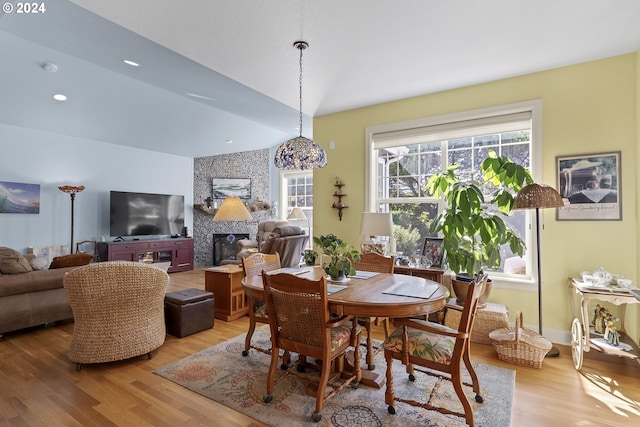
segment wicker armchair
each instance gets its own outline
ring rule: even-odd
[[[68,354],[70,360],[77,363],[76,369],[80,370],[83,364],[108,362],[122,360],[145,354],[151,359],[151,352],[161,346],[164,342],[166,333],[164,315],[164,298],[168,282],[168,274],[160,269],[143,263],[119,261],[88,264],[69,272],[64,279],[64,286],[68,294],[75,321],[73,334]]]
[[[474,426],[474,415],[472,406],[462,387],[461,366],[463,362],[471,377],[472,384],[463,384],[472,387],[476,402],[483,403],[477,374],[471,363],[469,349],[471,332],[475,318],[479,298],[487,281],[487,275],[477,275],[469,285],[469,290],[458,329],[456,330],[436,323],[415,319],[394,319],[394,325],[399,325],[384,342],[384,353],[387,365],[385,400],[390,414],[395,414],[394,402],[398,401],[447,414],[453,414],[464,418],[469,426]],[[442,373],[451,381],[454,389],[464,409],[464,413],[453,412],[449,409],[433,406],[432,401],[437,396],[429,396],[429,401],[425,403],[395,397],[393,382],[392,365],[393,359],[397,359],[407,366],[410,382],[415,380],[415,371],[437,376]],[[417,365],[427,369],[418,369],[413,365]]]
[[[373,252],[360,253],[360,262],[352,261],[353,268],[358,271],[376,272],[383,273],[394,273],[395,258],[392,256],[386,256]],[[374,348],[371,333],[371,327],[374,323],[383,325],[385,334],[385,339],[389,334],[389,322],[387,318],[382,318],[359,316],[358,323],[365,327],[367,333],[366,344],[367,352],[366,357],[366,361],[369,370],[375,370],[374,357],[375,355],[381,348]]]
[[[250,297],[248,301],[249,309],[249,317],[250,321],[245,340],[245,347],[241,355],[248,356],[250,348],[253,348],[258,351],[268,354],[272,353],[270,349],[265,349],[259,346],[251,345],[251,339],[255,330],[257,322],[268,324],[269,320],[266,313],[266,305],[264,300],[256,300]],[[255,253],[245,258],[242,258],[242,265],[244,270],[245,276],[260,275],[263,270],[268,271],[279,269],[281,267],[279,253],[269,254]],[[288,364],[288,359],[282,363]]]
[[[279,349],[283,349],[303,355],[298,359],[298,364],[290,367],[283,375],[293,373],[308,381],[317,382],[316,406],[311,418],[315,422],[320,421],[324,402],[348,385],[354,382],[357,387],[360,378],[358,341],[360,328],[353,324],[353,316],[331,317],[328,309],[327,284],[325,277],[315,281],[284,273],[263,275],[265,294],[270,323],[272,343],[271,361],[267,381],[267,389],[264,398],[265,403],[271,402],[275,388]],[[354,347],[354,369],[351,374],[340,380],[344,363],[344,355],[350,346]],[[306,356],[311,357],[320,362],[320,377],[304,374],[307,363]]]

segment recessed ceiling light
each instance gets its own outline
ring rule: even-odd
[[[140,65],[140,64],[134,61],[126,59],[124,59],[123,62],[128,65],[135,67],[139,67]]]
[[[233,142],[233,140],[229,139],[224,142],[228,144],[234,143]]]
[[[47,71],[51,73],[54,73],[58,71],[58,66],[54,63],[50,62],[46,62],[42,64],[42,68]]]
[[[67,100],[67,96],[63,94],[54,94],[53,97],[55,100],[60,101],[65,101]]]

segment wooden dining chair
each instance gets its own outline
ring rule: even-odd
[[[477,374],[471,362],[469,345],[471,332],[475,318],[479,298],[487,281],[487,274],[477,275],[469,285],[469,289],[461,317],[460,323],[457,330],[432,322],[415,319],[394,319],[394,326],[398,326],[384,342],[384,353],[387,365],[385,400],[390,414],[395,414],[394,402],[398,401],[447,414],[452,414],[465,418],[467,425],[474,426],[473,408],[463,389],[462,385],[471,386],[475,395],[475,402],[483,403]],[[456,394],[462,404],[464,413],[455,412],[449,409],[433,406],[431,402],[435,396],[429,396],[429,401],[425,403],[396,397],[393,385],[392,363],[394,358],[406,365],[410,381],[415,381],[415,371],[437,376],[439,380],[446,379],[451,381]],[[461,368],[463,362],[471,378],[472,384],[463,383]],[[415,368],[416,365],[426,369]]]
[[[248,298],[249,312],[249,317],[250,321],[245,340],[245,347],[241,354],[247,357],[251,348],[269,355],[272,351],[256,345],[251,345],[251,340],[255,330],[257,322],[268,324],[269,322],[266,310],[266,305],[264,300],[256,300],[253,298]],[[264,271],[271,271],[281,268],[280,259],[278,253],[271,254],[255,253],[242,259],[242,264],[245,276],[259,275]],[[282,363],[288,365],[288,359]]]
[[[393,273],[395,264],[395,260],[394,256],[385,256],[374,252],[360,253],[360,262],[352,261],[353,268],[358,271],[376,272],[383,273]],[[389,322],[388,318],[382,318],[359,316],[358,323],[364,326],[367,334],[366,341],[366,349],[367,347],[366,360],[367,366],[370,371],[375,369],[374,357],[381,348],[374,348],[371,332],[371,328],[373,324],[377,325],[382,324],[385,332],[385,339],[389,334]]]
[[[94,240],[85,240],[76,243],[76,253],[83,253],[92,254],[93,258],[92,262],[96,262],[100,261],[97,242]]]
[[[334,317],[330,315],[328,305],[327,280],[323,277],[316,281],[285,273],[262,275],[272,340],[271,362],[267,379],[267,387],[263,402],[268,403],[272,401],[276,383],[276,375],[279,349],[287,350],[301,355],[296,364],[289,367],[278,380],[291,373],[309,381],[317,383],[316,406],[311,418],[315,422],[319,422],[325,401],[350,384],[357,387],[361,377],[359,366],[359,341],[361,328],[354,321],[354,316]],[[344,356],[350,347],[354,347],[354,369],[348,376],[344,371]],[[305,373],[305,368],[312,365],[307,362],[307,358],[314,358],[320,371],[320,376],[309,375]]]

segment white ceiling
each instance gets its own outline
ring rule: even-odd
[[[640,47],[640,0],[394,0],[186,0],[48,0],[45,13],[26,15],[14,12],[0,15],[0,97],[0,123],[190,157],[204,156],[271,147],[298,133],[298,52],[291,44],[302,38],[311,45],[304,53],[303,133],[310,137],[311,117],[384,102],[466,86],[637,51]],[[69,101],[60,104],[50,98],[55,91],[69,95]],[[41,67],[46,60],[56,63],[58,71],[50,74]],[[122,63],[126,57],[142,64],[136,69]]]

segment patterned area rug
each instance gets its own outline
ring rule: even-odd
[[[464,419],[456,416],[446,415],[396,402],[396,415],[390,415],[384,402],[384,387],[379,390],[361,385],[358,389],[347,387],[325,403],[320,423],[312,423],[310,417],[315,408],[315,397],[305,395],[303,381],[294,375],[288,375],[277,384],[271,404],[262,403],[266,387],[266,377],[270,360],[268,355],[252,350],[248,357],[242,357],[245,336],[241,335],[159,369],[155,373],[186,388],[272,426],[432,426],[436,427],[465,426]],[[484,404],[475,403],[471,387],[465,387],[474,408],[476,426],[507,427],[511,425],[511,411],[515,380],[515,371],[479,363],[474,364],[479,377]],[[439,387],[436,400],[431,404],[462,412],[462,408],[449,381],[442,381],[438,386],[434,377],[418,373],[415,383],[408,381],[407,374],[399,361],[394,361],[394,385],[396,396],[411,397],[424,401],[435,387]],[[253,342],[265,348],[270,346],[269,326],[263,326],[254,333]],[[381,350],[375,358],[376,369],[384,374],[386,364]]]

